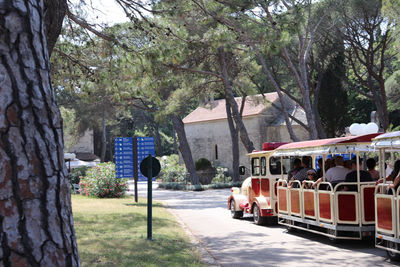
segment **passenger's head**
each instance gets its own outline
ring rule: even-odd
[[[352,160],[348,160],[344,161],[344,167],[351,170],[352,168]]]
[[[309,156],[303,156],[301,162],[302,160],[302,165],[305,167],[310,167],[310,164],[311,160]]]
[[[322,165],[323,159],[321,158],[318,159],[318,164],[319,168],[322,168],[323,164]]]
[[[299,158],[295,158],[293,162],[293,167],[296,168],[300,167],[301,165],[301,160]]]
[[[310,180],[314,180],[312,181],[316,180],[316,174],[315,170],[311,169],[307,171],[307,179]]]
[[[330,158],[326,159],[325,164],[325,170],[327,170],[332,167],[332,160],[333,159]]]
[[[373,170],[375,168],[376,164],[375,159],[371,158],[369,158],[368,160],[367,158],[366,165],[368,169],[369,170]]]
[[[340,156],[336,156],[335,159],[335,165],[338,166],[344,166],[344,161],[343,157],[339,155]]]
[[[400,160],[397,160],[394,165],[393,171],[392,171],[391,175],[393,178],[397,176],[400,170]]]
[[[353,160],[352,158],[352,168],[353,170],[357,170],[357,161],[355,157]],[[359,159],[359,169],[362,170],[362,163],[363,161],[360,157]]]

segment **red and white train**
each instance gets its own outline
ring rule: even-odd
[[[390,258],[395,259],[400,259],[400,188],[388,195],[389,182],[385,181],[377,186],[375,182],[361,182],[359,168],[357,167],[357,182],[342,182],[333,185],[325,180],[325,166],[319,166],[323,172],[323,181],[314,188],[295,180],[292,186],[288,186],[288,171],[293,168],[293,159],[308,155],[312,160],[312,168],[317,169],[317,158],[322,158],[323,164],[327,158],[339,155],[356,160],[359,167],[359,160],[367,155],[379,155],[379,163],[380,177],[384,179],[389,174],[385,173],[385,155],[391,154],[391,161],[397,155],[393,153],[400,150],[400,132],[384,134],[374,134],[298,142],[284,144],[280,143],[265,143],[263,151],[256,151],[249,154],[251,162],[251,175],[243,183],[241,188],[231,188],[232,193],[228,200],[228,207],[233,218],[240,218],[245,213],[253,214],[254,222],[258,224],[277,221],[290,229],[295,228],[327,236],[331,239],[364,239],[375,235],[376,247],[386,249]],[[345,186],[354,190],[342,191]],[[241,175],[245,168],[241,167]]]

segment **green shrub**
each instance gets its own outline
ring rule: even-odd
[[[183,190],[196,191],[200,191],[212,189],[219,189],[235,187],[241,187],[242,183],[243,182],[239,181],[238,182],[218,183],[214,184],[204,185],[198,184],[200,185],[187,185],[180,183],[159,183],[158,187],[160,188],[172,190]]]
[[[91,168],[86,166],[82,166],[74,169],[70,172],[68,177],[71,185],[74,184],[79,184],[81,177],[83,177],[85,176],[88,169],[90,169]]]
[[[163,156],[160,161],[161,167],[161,171],[158,177],[158,179],[162,180],[162,182],[173,182],[182,183],[186,181],[186,174],[187,172],[185,167],[179,164],[179,157],[177,154],[173,154],[169,156]]]
[[[212,168],[212,164],[211,163],[208,159],[204,158],[199,158],[195,163],[195,165],[196,171],[209,169]]]
[[[120,179],[115,178],[115,165],[110,162],[106,163],[101,163],[91,169],[87,170],[85,177],[81,178],[80,184],[81,188],[81,195],[92,196],[102,198],[118,198],[124,196],[125,192],[127,189],[127,179]]]
[[[216,183],[226,183],[231,181],[233,179],[229,176],[228,169],[223,167],[219,166],[216,169],[216,173],[214,179],[212,180],[213,184]]]

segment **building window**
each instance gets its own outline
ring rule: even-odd
[[[216,143],[215,146],[215,160],[218,160],[218,147]]]

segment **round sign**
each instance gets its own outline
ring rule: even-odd
[[[149,155],[149,156],[142,160],[142,161],[140,164],[140,170],[143,175],[148,178],[152,178],[158,175],[161,169],[161,166],[159,160]],[[150,176],[149,169],[149,165],[151,169],[151,176],[153,177],[148,177]],[[151,163],[151,167],[150,165]]]

